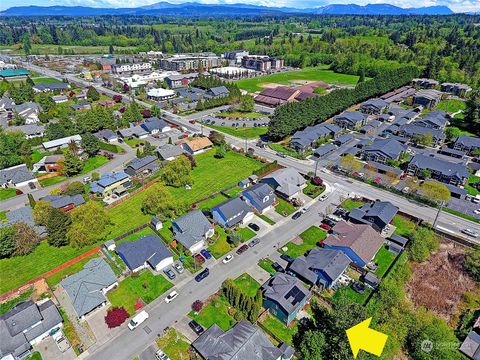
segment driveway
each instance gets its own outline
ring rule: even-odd
[[[37,345],[33,346],[33,350],[40,352],[43,360],[71,360],[76,359],[76,355],[72,347],[71,347],[62,354],[51,336],[49,336],[43,340]]]
[[[97,341],[96,344],[100,345],[117,336],[120,331],[122,326],[113,329],[109,329],[105,322],[105,317],[107,313],[107,306],[106,306],[96,311],[92,314],[87,316],[86,321],[90,327]]]

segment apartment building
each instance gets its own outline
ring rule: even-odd
[[[112,65],[112,72],[115,74],[131,74],[136,73],[147,72],[152,71],[152,64],[148,62],[143,62],[141,63],[134,63],[120,64],[116,64]]]
[[[166,58],[160,60],[160,68],[165,70],[174,71],[183,71],[198,70],[201,66],[204,69],[208,69],[218,67],[222,65],[222,59],[214,53],[193,53],[191,54],[176,54],[170,57]]]

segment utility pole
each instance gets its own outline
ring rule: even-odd
[[[444,201],[441,201],[440,206],[436,215],[434,222],[432,226],[432,229],[435,229],[437,221],[439,217],[441,212],[444,205]]]
[[[316,161],[315,170],[315,176],[317,176],[317,171],[320,159],[320,158]]]

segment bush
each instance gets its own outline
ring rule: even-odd
[[[254,171],[253,170],[253,174],[259,176],[273,170],[277,168],[278,165],[276,159],[274,162],[270,163],[268,163],[262,167]]]
[[[199,300],[196,300],[192,305],[192,310],[196,312],[197,313],[201,311],[203,307],[203,302]]]
[[[435,234],[431,229],[421,226],[417,230],[412,236],[412,244],[409,253],[410,258],[414,261],[418,262],[422,262],[428,259],[432,253],[436,251],[439,245],[438,240]]]
[[[121,308],[115,307],[107,312],[107,314],[105,317],[105,323],[107,324],[108,328],[114,328],[119,326],[125,322],[125,321],[129,316],[128,312],[122,307]]]

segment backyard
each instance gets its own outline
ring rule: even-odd
[[[378,264],[378,267],[376,271],[375,270],[375,275],[379,277],[383,277],[390,266],[394,260],[396,256],[396,255],[392,253],[388,250],[386,245],[384,245],[377,253],[373,261],[373,262]]]
[[[296,322],[292,323],[290,329],[282,322],[271,314],[267,314],[269,315],[260,323],[274,335],[283,342],[290,344],[292,344],[292,337],[296,334],[298,330],[298,326]]]
[[[323,296],[328,300],[333,303],[341,301],[341,299],[348,299],[349,302],[354,302],[359,304],[363,304],[372,290],[366,286],[364,293],[359,293],[354,290],[350,285],[339,288],[331,295],[327,295]]]
[[[278,250],[292,257],[293,259],[305,254],[308,251],[316,247],[319,242],[326,238],[327,235],[325,231],[316,226],[312,226],[306,230],[299,235],[300,240],[301,238],[301,243],[295,240],[289,242],[284,246],[288,248],[287,252],[280,249]]]
[[[238,127],[238,128],[227,126],[205,124],[209,127],[213,129],[227,134],[233,136],[245,139],[251,139],[258,138],[266,134],[269,128],[265,126],[253,127]]]
[[[217,324],[220,328],[226,331],[232,327],[236,322],[233,317],[229,315],[228,310],[230,306],[227,300],[222,296],[216,297],[197,314],[195,314],[193,310],[188,314],[189,317],[195,320],[206,329],[213,325],[213,324]]]
[[[415,231],[416,227],[416,224],[412,221],[405,217],[397,214],[394,218],[393,221],[393,225],[396,227],[395,234],[406,237],[411,237]]]
[[[163,350],[168,356],[171,360],[190,360],[190,355],[188,351],[190,347],[188,341],[181,333],[177,332],[174,328],[170,328],[167,332],[157,339],[156,342],[159,348]]]
[[[252,277],[248,274],[244,273],[234,280],[234,283],[241,289],[243,293],[251,297],[253,297],[256,295],[257,291],[260,287],[260,284]]]
[[[197,208],[200,210],[209,210],[227,199],[224,195],[220,194],[218,194],[213,197],[201,202],[202,203],[197,204]]]
[[[65,268],[50,276],[45,278],[45,279],[48,284],[52,289],[56,287],[58,283],[66,277],[73,274],[78,272],[83,269],[83,266],[89,261],[94,258],[98,258],[98,252],[85,258],[80,261]]]
[[[470,175],[468,178],[467,183],[465,186],[465,188],[468,192],[469,195],[475,196],[479,194],[480,194],[480,192],[476,187],[477,184],[480,183],[480,177],[478,177],[474,175]]]
[[[466,105],[465,101],[454,99],[448,99],[444,100],[441,100],[435,108],[435,110],[441,110],[451,114],[461,110],[465,110],[466,109]]]

